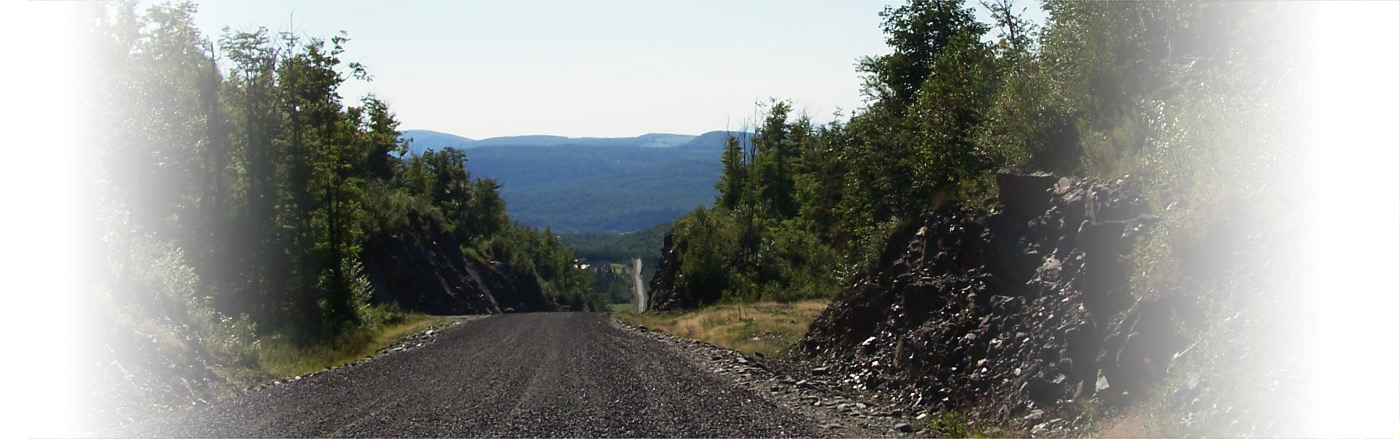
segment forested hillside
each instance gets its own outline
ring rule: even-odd
[[[402,262],[423,260],[480,274],[459,274],[451,281],[473,285],[480,303],[454,302],[467,292],[452,288],[426,303],[469,312],[498,312],[509,303],[536,304],[518,311],[554,308],[603,309],[603,298],[590,294],[590,279],[552,233],[528,228],[508,217],[497,181],[471,178],[463,151],[448,148],[407,157],[393,110],[379,97],[344,103],[338,90],[349,81],[367,81],[370,75],[361,65],[340,59],[350,39],[342,34],[327,39],[261,28],[204,36],[193,25],[193,4],[156,5],[140,11],[133,2],[97,6],[91,20],[87,111],[92,120],[90,144],[92,206],[88,239],[98,249],[91,306],[100,345],[95,376],[113,378],[102,385],[120,387],[129,380],[195,380],[189,397],[202,398],[268,378],[275,363],[327,351],[354,350],[404,318],[405,294],[425,294],[396,287],[446,275]],[[179,397],[179,384],[140,382],[127,399]]]
[[[521,146],[596,147],[693,148],[718,147],[728,133],[717,131],[696,135],[653,133],[634,137],[614,138],[597,138],[587,137],[577,138],[547,135],[532,135],[497,137],[476,140],[450,134],[429,130],[406,130],[401,133],[400,139],[408,142],[410,153],[417,153],[428,150],[440,150],[450,146],[459,149],[493,146],[516,147]]]
[[[721,172],[717,154],[730,134],[745,138],[745,133],[710,132],[700,135],[649,134],[628,138],[571,138],[555,136],[520,136],[473,140],[430,131],[405,131],[401,138],[408,141],[410,156],[451,146],[470,148],[466,168],[474,175],[493,179],[501,184],[500,194],[506,199],[510,216],[531,227],[549,227],[556,232],[568,234],[614,234],[631,232],[663,222],[668,222],[698,206],[710,203],[715,195],[713,184]]]
[[[665,148],[606,146],[488,146],[472,149],[466,167],[476,175],[489,176],[502,183],[501,194],[507,201],[511,216],[533,227],[549,227],[556,232],[573,234],[626,233],[672,220],[697,206],[711,202],[715,195],[713,184],[721,169],[716,158],[718,148]]]

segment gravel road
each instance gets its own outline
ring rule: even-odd
[[[422,346],[264,388],[214,404],[198,406],[138,424],[116,435],[202,437],[446,436],[579,437],[818,436],[856,431],[831,431],[819,421],[785,407],[781,400],[764,396],[696,363],[673,345],[618,326],[605,314],[583,313],[509,314],[464,322],[442,330]]]
[[[636,312],[643,313],[647,311],[647,298],[641,278],[642,266],[642,262],[640,258],[634,258],[633,278],[635,302],[637,306]]]

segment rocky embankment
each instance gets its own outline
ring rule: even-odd
[[[859,280],[842,291],[828,309],[813,324],[800,348],[847,386],[880,394],[915,411],[956,412],[969,418],[1034,434],[1049,432],[1074,433],[1083,427],[1074,400],[1093,396],[1116,403],[1138,395],[1168,367],[1186,339],[1174,329],[1173,314],[1192,314],[1185,301],[1169,294],[1130,291],[1128,254],[1156,221],[1138,195],[1119,183],[1058,177],[1044,173],[1028,174],[1000,173],[998,205],[993,211],[947,207],[900,231],[890,241],[873,278]]]
[[[647,311],[661,312],[693,309],[699,305],[699,301],[681,285],[675,282],[681,263],[680,258],[681,254],[675,243],[673,235],[668,232],[665,236],[657,270],[650,282],[650,296],[647,302]]]
[[[370,239],[365,248],[365,269],[374,291],[374,302],[379,303],[396,302],[405,310],[437,314],[498,314],[504,312],[553,311],[557,307],[546,297],[536,279],[513,276],[505,265],[478,261],[463,254],[457,239],[443,228],[429,226],[426,232],[416,229],[399,229]]]

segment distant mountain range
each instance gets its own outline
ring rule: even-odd
[[[711,204],[716,196],[714,185],[721,172],[719,157],[729,132],[715,131],[699,135],[651,134],[626,138],[573,138],[554,136],[517,136],[476,140],[434,131],[410,130],[402,132],[402,138],[410,140],[410,154],[450,147],[465,150],[468,158],[466,168],[473,176],[494,178],[503,185],[501,191],[511,217],[533,227],[550,227],[558,234],[607,234],[631,232],[671,220],[699,206]]]
[[[655,133],[623,138],[596,138],[588,137],[578,138],[544,135],[534,135],[499,137],[477,140],[446,133],[428,130],[409,130],[401,132],[401,138],[412,139],[410,153],[418,153],[424,150],[432,150],[450,147],[464,150],[490,146],[586,146],[663,148],[676,147],[690,147],[723,146],[723,142],[728,133],[721,131],[715,131],[699,135],[690,135]]]

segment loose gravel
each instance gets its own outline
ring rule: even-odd
[[[604,313],[540,313],[506,315],[461,322],[415,338],[410,349],[400,349],[356,364],[279,382],[218,403],[201,405],[135,424],[113,436],[246,437],[769,437],[872,436],[897,435],[898,418],[865,413],[866,407],[821,392],[810,382],[801,384],[771,373],[765,361],[623,325]]]

